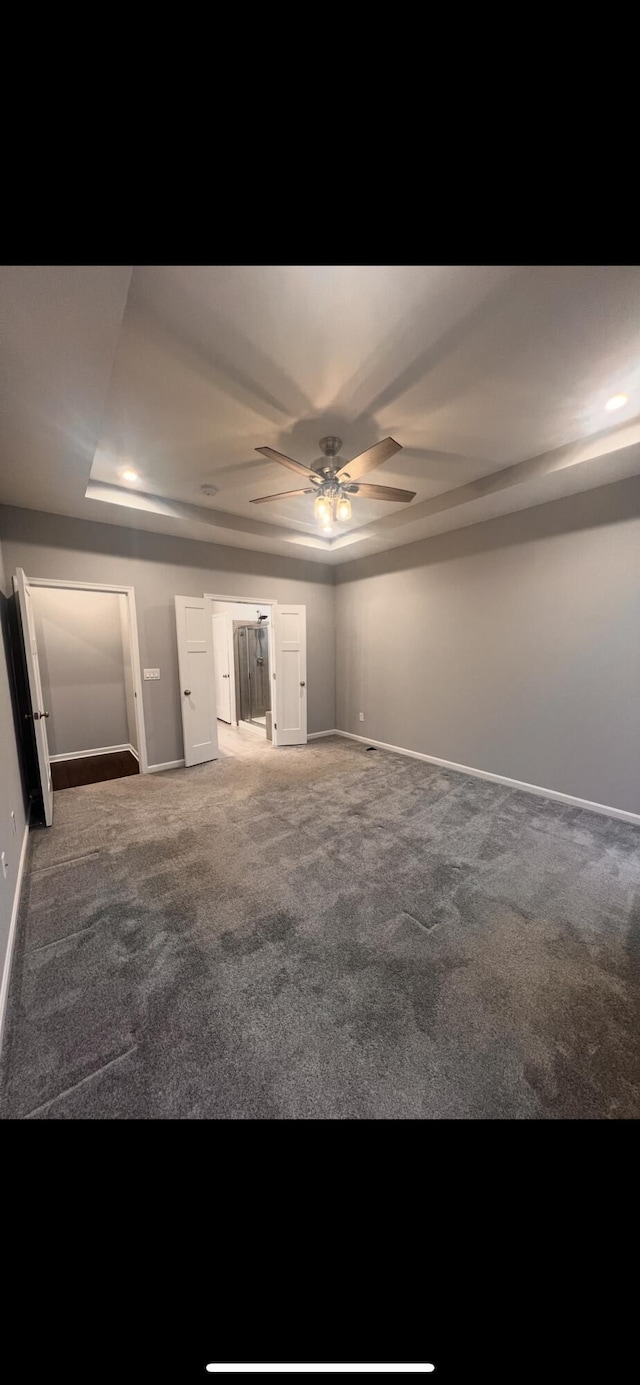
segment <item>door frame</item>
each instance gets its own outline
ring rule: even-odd
[[[277,730],[274,726],[275,712],[275,699],[273,683],[276,678],[275,630],[275,622],[277,614],[277,601],[273,598],[234,595],[204,592],[204,596],[214,601],[238,604],[270,607],[271,614],[268,626],[269,640],[269,652],[270,674],[272,686],[272,739],[271,744],[272,748],[276,748],[278,743],[277,736]],[[238,704],[237,695],[238,691],[235,685],[235,669],[233,665],[233,704],[234,720],[237,725],[237,714]]]
[[[148,772],[148,766],[140,658],[134,586],[115,584],[101,584],[84,581],[28,577],[29,586],[36,587],[83,590],[127,595],[129,637],[132,675],[135,695],[135,712],[138,747],[139,771],[144,774]]]

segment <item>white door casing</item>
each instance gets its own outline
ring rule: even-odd
[[[229,645],[231,621],[230,617],[223,612],[212,616],[213,631],[214,665],[217,718],[227,723],[231,723],[232,719],[231,692],[231,662]]]
[[[29,691],[37,751],[37,756],[43,800],[45,822],[47,826],[52,825],[53,815],[53,793],[46,723],[48,711],[44,708],[35,631],[35,622],[28,579],[22,569],[18,567],[14,581],[19,607],[25,654]]]
[[[277,604],[275,615],[276,670],[275,689],[275,722],[277,726],[277,746],[303,744],[307,742],[306,634],[306,605]]]
[[[213,643],[212,602],[207,598],[175,596],[178,657],[185,765],[192,766],[218,758],[216,704]]]

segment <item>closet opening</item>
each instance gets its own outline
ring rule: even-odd
[[[29,600],[33,632],[31,653],[36,657],[40,692],[38,714],[45,722],[52,791],[57,791],[139,774],[141,759],[137,686],[128,591],[33,580],[29,582]]]

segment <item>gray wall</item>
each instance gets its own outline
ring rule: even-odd
[[[127,744],[129,740],[125,688],[125,670],[119,594],[33,587],[32,594],[44,704],[49,713],[47,732],[50,754],[54,756]]]
[[[183,758],[180,700],[178,678],[174,596],[210,593],[269,598],[307,605],[308,681],[308,728],[310,733],[335,727],[335,657],[333,572],[315,563],[139,531],[11,507],[0,507],[0,531],[8,574],[21,565],[29,577],[51,577],[135,586],[141,667],[160,667],[160,681],[143,683],[148,760],[151,765]]]
[[[640,813],[640,477],[634,478],[344,565],[337,570],[336,605],[337,653],[337,727],[347,731],[610,806]]]
[[[16,890],[18,869],[23,842],[26,819],[25,802],[15,732],[11,688],[11,678],[7,626],[7,597],[10,591],[3,566],[3,554],[0,546],[0,615],[2,627],[0,634],[0,853],[4,852],[8,863],[7,879],[0,870],[0,976],[4,976],[8,937]],[[15,815],[16,829],[14,833],[11,817],[12,810]]]

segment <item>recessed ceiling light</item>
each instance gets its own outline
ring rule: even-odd
[[[628,401],[628,396],[623,393],[613,395],[606,403],[604,408],[608,411],[614,411],[624,406]]]
[[[130,482],[136,482],[139,478],[138,473],[131,469],[124,469],[121,474],[123,480]]]
[[[216,494],[218,488],[214,485],[207,483],[200,485],[201,492],[208,496],[212,496]]]

